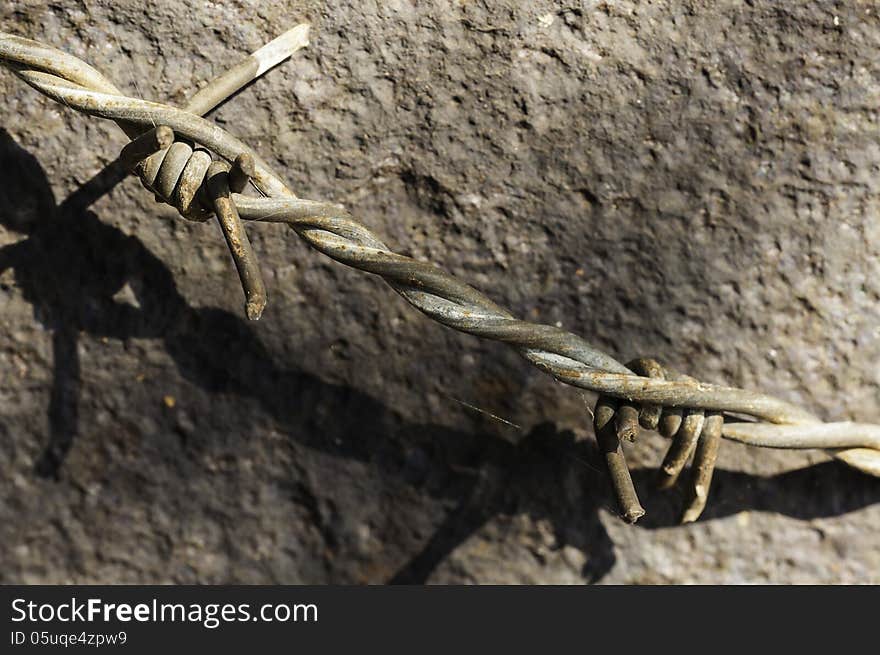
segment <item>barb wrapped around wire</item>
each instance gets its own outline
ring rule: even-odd
[[[880,476],[880,425],[846,422],[824,423],[805,409],[763,394],[701,382],[666,369],[653,359],[636,359],[626,366],[561,328],[522,321],[473,288],[431,264],[397,254],[338,204],[299,199],[248,145],[201,117],[224,99],[307,44],[308,25],[300,25],[272,41],[197,93],[183,109],[126,96],[109,80],[85,62],[52,47],[0,32],[0,62],[38,91],[82,113],[114,120],[132,140],[119,156],[161,200],[175,206],[185,219],[202,221],[216,214],[241,279],[249,318],[258,319],[268,299],[256,258],[241,220],[284,223],[318,251],[343,264],[380,276],[402,297],[433,320],[465,333],[508,343],[532,363],[564,383],[599,394],[594,413],[594,428],[624,518],[632,523],[644,514],[627,468],[621,443],[635,439],[640,429],[658,430],[673,441],[661,467],[661,486],[674,485],[689,459],[693,456],[684,521],[695,520],[704,509],[721,437],[757,446],[796,449],[825,449],[833,456],[865,472]],[[249,181],[262,194],[257,197],[243,193]]]

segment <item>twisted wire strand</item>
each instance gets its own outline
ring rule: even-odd
[[[381,276],[397,293],[433,320],[462,332],[507,343],[536,366],[566,384],[599,393],[593,421],[625,518],[634,521],[643,513],[632,485],[619,441],[634,438],[639,428],[656,429],[674,439],[668,459],[673,482],[690,456],[694,457],[691,499],[683,520],[695,520],[704,506],[721,436],[750,445],[790,449],[819,448],[863,471],[880,477],[880,425],[849,422],[823,423],[810,412],[787,402],[759,393],[702,382],[667,371],[652,360],[637,360],[626,366],[574,334],[560,328],[520,320],[480,292],[437,267],[396,253],[339,205],[298,198],[253,150],[223,129],[198,116],[217,103],[192,102],[184,109],[128,97],[97,71],[73,56],[27,39],[0,33],[0,62],[41,93],[86,114],[115,120],[131,139],[156,126],[166,126],[189,143],[176,142],[152,163],[149,156],[138,167],[144,183],[188,218],[203,219],[205,213],[222,208],[229,220],[285,223],[315,249],[345,265]],[[254,197],[235,192],[227,195],[210,189],[208,150],[239,167],[236,178],[242,179],[242,161],[250,160],[247,176],[265,197]],[[723,422],[723,414],[749,417],[755,421]],[[236,260],[240,274],[253,269],[256,263]],[[300,47],[307,42],[307,26],[297,26]],[[183,178],[188,194],[182,198],[179,187]],[[251,75],[265,64],[250,65]],[[186,171],[190,165],[198,167],[188,178]],[[167,180],[160,179],[167,159]],[[232,201],[218,203],[218,195]]]

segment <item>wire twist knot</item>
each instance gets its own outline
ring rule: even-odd
[[[38,91],[76,110],[115,121],[132,140],[121,152],[120,161],[138,174],[143,184],[188,220],[203,221],[216,215],[244,288],[248,318],[258,319],[267,301],[265,286],[242,220],[284,223],[315,249],[341,263],[382,277],[398,294],[433,320],[462,332],[507,343],[536,366],[566,384],[598,393],[593,424],[624,518],[634,522],[643,512],[626,465],[621,443],[634,440],[641,429],[658,430],[673,441],[659,472],[662,488],[674,484],[691,456],[693,465],[684,520],[695,520],[703,509],[722,437],[753,445],[776,448],[823,448],[835,457],[863,471],[880,476],[880,425],[846,422],[824,423],[802,408],[770,396],[731,387],[704,383],[666,369],[653,359],[634,360],[626,366],[574,334],[555,326],[528,323],[517,318],[480,292],[433,265],[396,253],[340,206],[331,203],[299,199],[253,150],[230,134],[202,118],[211,108],[306,44],[309,26],[300,25],[275,39],[196,93],[183,109],[127,96],[103,75],[75,57],[36,42],[0,32],[0,62]],[[249,181],[262,195],[258,198],[244,193]]]

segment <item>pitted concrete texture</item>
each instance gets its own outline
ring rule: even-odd
[[[267,279],[269,306],[258,324],[245,321],[241,290],[217,224],[189,224],[128,178],[84,209],[73,194],[115,156],[125,140],[114,124],[73,113],[0,70],[2,102],[0,223],[0,582],[380,583],[385,582],[880,582],[880,482],[812,453],[768,451],[724,443],[708,510],[701,522],[678,527],[681,493],[654,491],[651,477],[666,444],[647,434],[629,451],[648,516],[634,528],[616,519],[589,425],[589,395],[556,383],[503,347],[448,331],[415,312],[375,278],[338,266],[275,225],[248,227]],[[571,329],[620,359],[651,355],[700,379],[762,390],[810,407],[824,418],[880,422],[880,175],[880,23],[875,2],[724,1],[584,2],[431,1],[279,2],[163,0],[11,1],[0,8],[3,29],[57,46],[92,63],[132,95],[178,103],[239,58],[300,21],[313,23],[312,45],[223,105],[211,117],[253,146],[303,197],[341,202],[396,250],[442,265],[521,316]]]

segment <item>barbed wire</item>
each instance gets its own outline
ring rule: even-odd
[[[654,430],[673,440],[660,469],[660,487],[675,485],[688,461],[693,460],[682,521],[696,521],[705,506],[722,437],[755,446],[790,449],[820,449],[862,471],[880,477],[880,425],[850,422],[823,423],[813,414],[793,404],[753,391],[705,383],[663,367],[655,359],[637,359],[624,365],[571,332],[558,327],[521,321],[482,293],[431,264],[396,253],[338,204],[299,199],[252,149],[202,115],[307,44],[309,25],[301,24],[264,46],[196,93],[183,109],[129,97],[98,71],[77,58],[50,46],[0,32],[0,62],[38,91],[74,110],[115,121],[131,140],[119,157],[160,200],[172,205],[188,220],[205,221],[216,215],[238,271],[245,296],[247,318],[257,320],[268,300],[258,262],[241,220],[284,223],[316,250],[347,266],[380,276],[402,297],[433,320],[461,332],[506,343],[539,368],[564,383],[599,394],[593,414],[594,429],[624,519],[632,523],[644,514],[627,467],[622,442],[635,440],[641,429]],[[262,194],[258,197],[243,193],[250,182]]]

